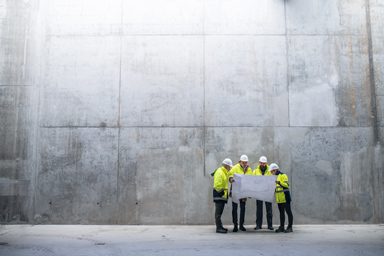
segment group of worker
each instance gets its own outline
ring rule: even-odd
[[[290,204],[291,198],[289,188],[288,176],[280,171],[278,165],[273,163],[269,166],[267,163],[267,159],[265,156],[261,156],[259,160],[259,164],[253,172],[248,163],[248,158],[246,155],[242,155],[239,162],[233,167],[231,159],[227,158],[222,162],[222,166],[215,171],[212,175],[214,178],[213,199],[215,203],[215,211],[216,233],[227,233],[228,229],[223,227],[221,219],[224,207],[228,200],[228,196],[231,197],[231,188],[228,195],[228,180],[231,184],[235,182],[233,176],[235,174],[254,175],[277,175],[275,192],[280,214],[280,226],[275,232],[280,233],[282,232],[287,233],[292,232],[293,217]],[[240,220],[238,224],[238,204],[233,202],[232,203],[232,220],[234,225],[233,232],[237,232],[240,228],[241,231],[246,231],[244,226],[245,210],[247,198],[244,198],[239,200],[240,206]],[[256,200],[256,226],[253,230],[258,230],[262,229],[263,215],[263,201]],[[272,202],[265,202],[267,214],[267,219],[268,229],[273,231],[274,229],[272,223]],[[284,229],[285,219],[285,212],[288,216],[288,225],[286,229]]]

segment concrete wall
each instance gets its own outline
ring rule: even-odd
[[[211,174],[227,156],[236,162],[242,154],[248,154],[253,169],[261,155],[268,156],[269,163],[276,162],[291,180],[295,223],[384,223],[384,152],[382,148],[384,144],[384,0],[155,0],[0,0],[0,223],[107,224],[214,224]],[[250,199],[247,205],[246,224],[252,225],[255,220],[255,201]],[[224,211],[224,224],[231,224],[229,204]],[[274,223],[278,224],[278,210],[274,202]]]

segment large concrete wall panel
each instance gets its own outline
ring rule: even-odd
[[[37,110],[35,103],[38,100],[36,87],[28,86],[0,86],[0,186],[0,223],[27,223],[31,221],[32,213],[34,182],[34,173],[35,163],[34,159],[35,129],[34,130]]]
[[[370,12],[370,21],[372,37],[372,50],[374,69],[375,72],[374,75],[377,91],[377,95],[384,96],[384,33],[383,29],[384,19],[384,3],[381,1],[375,0],[377,1],[371,1]]]
[[[117,35],[121,34],[122,10],[122,1],[120,0],[99,1],[91,0],[84,0],[80,1],[74,0],[69,0],[65,1],[61,0],[43,0],[45,1],[40,1],[45,15],[44,17],[46,26],[46,34],[53,36],[66,35]]]
[[[203,39],[199,36],[136,36],[134,37],[123,37],[123,52],[121,82],[121,125],[126,126],[203,126],[204,114],[203,53]]]
[[[25,37],[27,30],[28,23],[29,19],[29,15],[31,12],[30,5],[31,1],[12,1],[0,0],[0,7],[1,8],[0,15],[0,22],[1,20],[0,32],[1,38],[16,38],[20,39]]]
[[[2,0],[0,3],[0,86],[21,85],[37,85],[38,83],[40,68],[39,61],[39,43],[35,40],[41,31],[37,25],[38,19],[36,14],[38,7],[36,3],[32,1],[8,1]]]
[[[382,203],[384,196],[383,182],[384,176],[383,167],[384,169],[384,150],[382,149],[384,144],[384,131],[383,127],[379,127],[380,145],[375,148],[375,152],[374,165],[372,169],[372,175],[373,179],[372,182],[373,190],[373,194],[375,197],[374,205],[376,222],[383,223],[384,221],[384,206]]]
[[[31,174],[29,170],[26,174],[19,169],[29,168],[27,166],[33,162],[26,162],[32,160],[28,148],[31,143],[35,143],[31,136],[33,132],[34,119],[36,116],[34,103],[37,99],[37,91],[35,87],[11,86],[2,86],[0,89],[0,100],[1,104],[0,113],[1,127],[0,125],[1,137],[0,145],[8,145],[0,147],[0,160],[5,161],[0,172],[2,177],[10,179],[27,179]]]
[[[284,2],[277,0],[261,0],[257,1],[247,0],[243,0],[240,2],[229,0],[206,0],[204,3],[204,32],[209,35],[212,34],[226,35],[230,34],[237,35],[241,34],[249,35],[260,34],[277,35],[285,33],[285,15]]]
[[[335,36],[290,36],[289,41],[290,85],[289,103],[290,105],[290,124],[293,126],[372,126],[372,118],[370,101],[369,66],[368,50],[365,37]]]
[[[286,53],[285,37],[275,36],[207,36],[205,47],[205,86],[206,110],[205,123],[209,126],[288,126],[288,106]]]
[[[40,64],[38,41],[34,40],[39,36],[38,21],[35,14],[38,8],[34,1],[0,1],[0,223],[30,223],[33,219],[34,174],[36,169],[35,150],[39,98],[38,93],[38,83]]]
[[[366,0],[344,1],[346,0],[295,0],[293,1],[285,1],[286,7],[287,29],[288,34],[337,35],[366,35],[366,23],[365,8]]]
[[[297,218],[302,222],[312,222],[324,223],[338,221],[350,221],[361,222],[374,221],[374,212],[373,203],[375,199],[372,186],[373,178],[371,172],[373,163],[372,128],[292,128],[291,133],[292,170],[293,202],[293,208]]]
[[[19,74],[23,72],[23,67],[25,52],[25,41],[19,39],[15,41],[13,38],[0,38],[0,44],[1,48],[0,57],[0,65],[1,69],[0,78],[0,85],[19,85],[24,84],[24,78]]]
[[[384,69],[384,33],[383,29],[384,19],[384,4],[380,1],[370,1],[371,4],[370,9],[370,17],[372,36],[372,47],[373,69],[374,74],[373,78],[376,86],[376,102],[378,114],[378,126],[384,126]]]
[[[206,215],[211,193],[210,182],[204,179],[204,161],[203,132],[202,128],[125,128],[121,130],[120,145],[119,194],[120,223],[160,224],[201,224],[210,222],[212,216]]]
[[[377,96],[376,99],[377,108],[378,114],[377,116],[378,120],[378,125],[382,127],[384,126],[384,96]]]
[[[120,51],[120,38],[112,36],[101,37],[95,36],[74,36],[72,37],[50,37],[46,44],[46,50],[43,94],[42,99],[42,117],[41,124],[45,126],[116,126],[118,123],[119,101]]]
[[[122,29],[124,35],[189,35],[203,34],[203,0],[186,0],[182,1],[174,0],[144,0],[140,1],[132,0],[123,1],[123,24]]]
[[[116,224],[117,207],[118,137],[117,129],[101,128],[86,129],[82,128],[46,128],[41,131],[42,140],[40,144],[40,164],[36,192],[35,223],[42,223],[66,224],[70,223],[85,224]]]

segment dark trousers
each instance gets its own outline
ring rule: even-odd
[[[285,212],[287,213],[288,217],[288,224],[287,228],[292,228],[293,220],[293,215],[292,215],[290,202],[285,202],[287,203],[278,203],[278,206],[280,214],[280,228],[283,229],[284,229],[285,221]]]
[[[215,205],[215,218],[216,226],[217,228],[221,228],[222,226],[221,217],[225,206],[225,202],[224,201],[222,202],[216,202]]]
[[[238,204],[232,202],[232,217],[233,223],[236,227],[238,224],[238,217],[237,212]],[[246,202],[242,202],[240,198],[240,226],[243,226],[245,217],[245,208]]]
[[[261,227],[263,222],[263,201],[257,200],[256,201],[256,226]],[[265,202],[267,215],[266,213],[268,227],[272,227],[272,215],[273,217],[272,210],[272,203],[268,202]]]

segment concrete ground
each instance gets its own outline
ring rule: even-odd
[[[197,255],[232,255],[307,255],[384,255],[384,224],[378,225],[304,225],[294,226],[294,233],[280,234],[268,230],[254,231],[252,226],[246,226],[247,232],[216,234],[214,226],[121,226],[45,225],[32,226],[28,225],[12,225],[0,226],[0,256],[24,255],[28,256],[35,255],[125,255],[152,255],[163,256],[176,255],[180,256]]]

